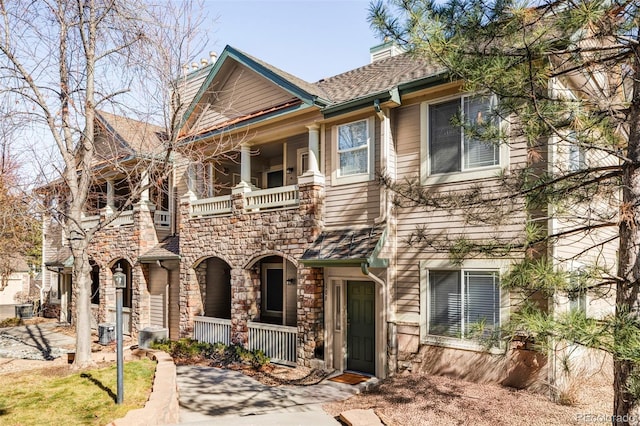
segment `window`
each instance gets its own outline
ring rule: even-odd
[[[308,148],[301,148],[297,150],[297,173],[299,176],[303,174],[309,170],[309,155]]]
[[[568,167],[570,172],[574,172],[585,169],[587,167],[586,158],[586,153],[584,149],[577,144],[576,134],[573,132],[568,135],[567,140],[569,141],[568,158]]]
[[[336,155],[332,158],[333,176],[336,184],[347,183],[361,182],[373,179],[373,155],[374,151],[373,136],[374,118],[369,118],[340,125],[334,126],[333,131],[334,151]]]
[[[369,169],[369,139],[368,124],[367,120],[362,120],[355,122],[346,124],[338,127],[338,148],[339,168],[338,170],[339,176],[345,176],[357,174],[368,173]]]
[[[490,335],[500,326],[500,298],[499,279],[497,271],[447,270],[430,270],[428,274],[429,298],[428,333],[432,335],[464,339],[474,338],[474,332],[481,330],[484,335]]]
[[[429,128],[428,139],[430,174],[451,173],[477,168],[500,165],[500,150],[497,144],[486,142],[465,134],[463,126],[454,124],[456,117],[460,117],[466,123],[473,126],[479,126],[476,131],[481,132],[483,126],[489,124],[486,120],[493,120],[490,115],[495,102],[495,96],[481,96],[467,97],[430,105],[428,109],[428,124]]]

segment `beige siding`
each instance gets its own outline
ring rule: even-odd
[[[337,184],[332,181],[332,158],[335,154],[332,141],[332,126],[326,126],[325,132],[326,144],[326,150],[323,160],[325,164],[326,176],[325,223],[326,227],[347,227],[362,225],[371,225],[380,214],[380,188],[375,178],[369,181],[349,184]],[[375,122],[374,151],[374,169],[377,173],[380,169],[380,123],[377,118]],[[364,116],[356,119],[369,118]],[[351,118],[348,122],[356,120]]]
[[[420,312],[420,276],[419,263],[423,260],[444,260],[450,257],[445,249],[439,250],[427,245],[416,244],[410,245],[408,240],[417,227],[424,228],[431,238],[454,238],[464,235],[467,239],[482,240],[495,236],[510,240],[516,239],[523,229],[525,218],[520,205],[515,205],[519,210],[507,215],[499,226],[467,224],[461,211],[451,211],[440,209],[426,211],[423,207],[407,207],[397,208],[397,242],[398,246],[397,265],[397,283],[395,299],[399,315],[412,315],[415,319]],[[420,104],[416,104],[399,108],[395,114],[396,120],[393,129],[393,133],[396,150],[397,180],[419,178],[421,141],[420,128]],[[500,189],[495,179],[489,178],[482,180],[433,185],[429,187],[434,191],[444,191],[454,193],[464,191],[477,182],[481,182],[482,190],[488,193],[497,193]],[[512,169],[526,160],[526,150],[524,144],[517,144],[511,149],[509,162]]]
[[[248,68],[239,65],[232,70],[226,79],[222,78],[214,80],[201,101],[202,112],[192,130],[198,132],[212,127],[223,122],[254,112],[266,109],[283,103],[293,98],[291,94],[280,88]]]
[[[151,265],[149,269],[150,278],[149,279],[150,320],[150,326],[166,327],[166,305],[168,277],[167,272],[155,265]]]

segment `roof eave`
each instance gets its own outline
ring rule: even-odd
[[[323,114],[325,118],[330,118],[371,106],[374,101],[378,100],[381,102],[391,101],[397,105],[401,105],[402,101],[402,95],[414,92],[440,84],[449,79],[449,74],[445,72],[435,74],[422,78],[403,83],[386,90],[378,92],[344,102],[332,105],[322,109]]]

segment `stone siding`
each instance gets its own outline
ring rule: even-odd
[[[248,321],[260,321],[261,290],[260,271],[254,267],[259,260],[268,256],[279,256],[291,262],[297,269],[297,314],[298,336],[298,363],[308,365],[323,344],[323,302],[324,288],[322,270],[315,268],[307,268],[298,264],[298,260],[319,234],[323,226],[324,192],[323,185],[309,184],[299,187],[299,206],[268,211],[248,212],[244,209],[244,194],[240,193],[232,195],[232,210],[231,215],[190,218],[190,201],[184,197],[180,206],[181,300],[181,319],[180,330],[181,336],[190,337],[193,330],[193,317],[203,313],[203,294],[198,278],[198,266],[205,258],[216,257],[226,262],[231,269],[231,301],[232,341],[246,346],[248,339]]]

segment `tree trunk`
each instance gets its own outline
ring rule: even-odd
[[[619,236],[620,240],[619,259],[619,280],[616,289],[616,317],[624,323],[627,315],[638,315],[638,299],[640,287],[640,216],[640,80],[634,79],[632,98],[628,116],[629,130],[628,150],[627,155],[630,161],[624,165],[622,180],[622,206],[620,212]],[[637,367],[631,360],[614,360],[614,407],[612,423],[616,425],[629,425],[629,415],[637,402],[634,396],[628,391],[627,384],[629,378]],[[640,52],[636,46],[632,59],[633,75],[640,76]],[[625,339],[616,333],[614,337],[614,344],[623,344],[618,339]]]
[[[71,247],[74,259],[73,282],[73,289],[72,294],[74,298],[74,322],[76,329],[76,350],[73,368],[79,369],[94,366],[95,362],[93,361],[91,347],[92,343],[91,324],[92,315],[91,310],[91,267],[89,262],[88,249],[89,241],[81,236],[76,239],[71,238]],[[72,233],[79,232],[78,226],[82,223],[78,220],[77,224],[72,224]]]

